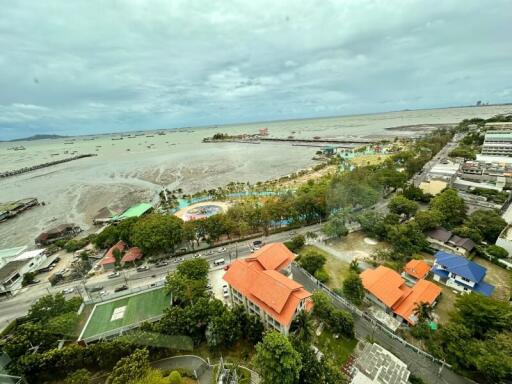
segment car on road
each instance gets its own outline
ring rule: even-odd
[[[126,285],[121,285],[123,286],[116,287],[114,290],[114,292],[118,292],[123,291],[128,289],[128,286]]]
[[[263,242],[260,240],[254,240],[252,244],[254,249],[258,249],[262,247],[263,246]]]
[[[62,293],[65,294],[70,294],[74,292],[75,292],[75,287],[69,287],[71,288],[66,288],[62,290]]]
[[[193,256],[194,258],[198,258],[202,256],[200,253],[198,253]]]
[[[218,259],[214,260],[213,265],[214,266],[219,266],[224,264],[225,263],[225,259],[221,258],[222,259]]]
[[[105,290],[103,290],[99,292],[99,295],[102,296],[106,295],[108,292]]]
[[[222,253],[226,251],[226,248],[224,247],[222,247],[217,250],[218,253]]]
[[[103,286],[97,286],[93,287],[87,288],[88,291],[93,293],[96,292],[101,291],[103,290]]]
[[[114,273],[110,273],[107,277],[110,279],[115,278],[120,276],[120,272],[112,272]]]
[[[223,294],[224,298],[230,297],[229,296],[229,291],[228,286],[224,284],[222,288],[223,288]]]
[[[138,272],[142,272],[146,271],[150,269],[150,267],[146,265],[147,266],[140,266],[136,268],[137,273]]]
[[[157,263],[156,262],[155,267],[160,268],[158,267],[163,267],[168,265],[168,262],[164,261],[162,261]]]

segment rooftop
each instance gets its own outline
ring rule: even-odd
[[[270,244],[257,251],[252,258],[243,260],[235,260],[222,278],[234,289],[242,294],[281,324],[287,326],[291,323],[295,312],[301,300],[308,298],[311,294],[303,288],[303,286],[281,274],[278,270],[283,265],[288,265],[293,259],[293,255],[283,244]]]
[[[142,251],[140,248],[136,247],[131,247],[133,248],[128,249],[126,253],[123,256],[121,260],[123,263],[130,262],[140,259],[142,256]]]
[[[0,259],[11,258],[18,256],[28,247],[26,246],[22,246],[20,247],[16,247],[5,249],[1,249],[0,252]]]
[[[441,288],[429,281],[420,278],[412,288],[410,294],[393,309],[395,313],[399,315],[409,323],[411,324],[415,324],[417,320],[416,316],[414,315],[414,311],[417,304],[424,303],[433,304],[441,293]]]
[[[408,293],[409,288],[405,285],[404,281],[397,272],[389,268],[382,266],[380,266],[375,269],[367,269],[360,274],[364,288],[389,307],[391,307],[401,298]]]
[[[411,260],[405,265],[404,270],[407,274],[417,279],[422,279],[426,277],[431,268],[431,266],[425,262],[421,260]]]
[[[2,283],[6,280],[8,279],[17,271],[23,266],[29,262],[29,260],[15,260],[17,261],[12,261],[6,264],[1,268],[0,269],[0,283]]]
[[[133,217],[139,217],[141,216],[153,208],[152,204],[146,203],[140,203],[129,208],[119,215],[114,217],[113,216],[113,220],[122,220]]]
[[[451,272],[477,283],[481,281],[485,276],[487,271],[486,268],[467,259],[466,258],[441,251],[439,251],[434,255],[436,263],[441,265]]]
[[[106,265],[115,263],[115,258],[113,253],[115,249],[117,249],[122,252],[126,249],[126,244],[124,241],[120,240],[108,250],[103,258],[100,263],[102,265]]]
[[[366,383],[399,384],[407,384],[410,373],[406,364],[391,353],[376,343],[368,343],[357,360],[356,363],[357,368],[366,376],[371,380],[369,381],[362,380],[357,383]]]

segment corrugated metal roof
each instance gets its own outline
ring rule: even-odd
[[[16,247],[5,249],[0,250],[0,259],[14,257],[19,255],[28,247],[26,246],[22,246],[20,247]]]

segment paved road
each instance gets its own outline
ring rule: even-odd
[[[397,356],[406,363],[413,374],[419,376],[428,383],[433,384],[475,384],[470,380],[465,378],[455,373],[451,370],[445,367],[440,371],[440,365],[406,347],[398,341],[391,338],[390,336],[376,328],[368,321],[354,314],[355,328],[358,339],[373,338],[379,344]],[[307,289],[312,292],[319,289],[316,283],[300,270],[292,265],[293,278]],[[336,307],[348,310],[341,302],[334,300],[333,302]]]
[[[166,267],[157,268],[153,265],[148,271],[138,272],[133,268],[123,270],[120,277],[109,279],[106,273],[89,278],[84,281],[76,281],[52,287],[47,281],[25,288],[15,296],[0,302],[0,330],[4,329],[11,321],[26,314],[30,306],[39,298],[49,293],[57,293],[66,288],[75,287],[75,292],[66,296],[80,295],[86,299],[90,297],[84,287],[90,288],[100,286],[105,290],[111,292],[117,287],[126,284],[130,288],[148,286],[152,283],[163,280],[168,273],[174,271],[178,265],[172,258]],[[212,263],[214,259],[224,258],[227,263],[237,257],[244,258],[251,254],[248,245],[249,241],[244,241],[224,247],[213,248],[213,254],[204,255],[204,251],[199,251],[205,259]],[[256,238],[250,241],[260,240],[266,243],[286,241],[297,234],[303,234],[310,231],[317,232],[322,226],[317,224],[299,229],[286,231],[265,237]],[[193,254],[182,256],[184,260],[193,258]]]

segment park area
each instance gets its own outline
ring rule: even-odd
[[[163,288],[142,292],[96,304],[93,309],[81,333],[79,340],[91,341],[106,334],[115,334],[117,330],[121,331],[124,327],[129,327],[162,315],[165,309],[169,306],[170,300]]]

